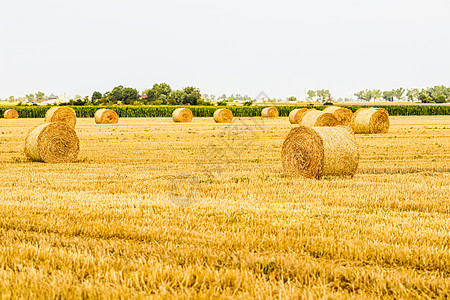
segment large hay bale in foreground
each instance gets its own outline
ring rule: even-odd
[[[323,111],[327,113],[331,113],[335,116],[339,123],[339,125],[343,125],[345,126],[349,125],[351,121],[353,116],[353,112],[349,109],[343,107],[335,106],[329,106]]]
[[[64,107],[53,107],[46,112],[45,121],[46,123],[61,122],[69,124],[72,128],[75,128],[76,122],[76,114],[74,110],[72,108],[62,106]]]
[[[389,119],[389,114],[386,109],[380,108],[361,108],[355,112],[351,122],[351,127],[356,134],[388,133],[390,124]]]
[[[172,118],[174,122],[183,122],[181,123],[187,122],[191,122],[193,118],[193,114],[191,110],[186,108],[178,108],[173,111]]]
[[[110,109],[100,109],[96,111],[94,115],[95,123],[98,124],[117,124],[119,119],[119,118],[118,114],[114,111]]]
[[[304,115],[301,122],[301,125],[311,127],[333,127],[339,125],[339,123],[336,117],[331,113],[325,113],[325,112],[314,109],[309,109]]]
[[[78,156],[80,144],[79,139],[74,129],[69,124],[61,122],[54,122],[40,125],[31,130],[28,134],[25,141],[25,153],[27,157],[33,161],[52,163],[74,162]]]
[[[219,109],[214,112],[214,121],[217,123],[231,123],[233,119],[233,114],[230,110],[223,108],[224,109]]]
[[[261,115],[262,117],[267,118],[277,118],[279,115],[279,113],[276,107],[272,106],[273,107],[267,107],[262,110]]]
[[[354,135],[342,127],[316,127],[312,128],[303,126],[299,126],[291,130],[284,142],[282,148],[282,163],[284,171],[291,176],[303,176],[309,178],[320,178],[324,176],[352,176],[356,173],[359,161],[359,150]]]
[[[15,119],[19,118],[19,116],[18,112],[14,109],[9,109],[4,112],[4,118],[7,119]]]
[[[305,114],[308,110],[307,108],[302,108],[300,109],[295,109],[290,112],[289,116],[289,120],[291,124],[301,124],[302,119]]]

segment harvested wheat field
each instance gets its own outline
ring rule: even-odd
[[[326,176],[321,180],[285,176],[281,161],[282,142],[293,127],[287,119],[237,118],[230,124],[216,124],[212,118],[197,118],[191,123],[174,123],[171,118],[121,118],[119,124],[97,126],[89,119],[78,118],[75,130],[81,143],[76,163],[49,164],[27,161],[23,148],[28,130],[43,123],[44,119],[0,119],[0,295],[4,298],[204,298],[217,297],[240,298],[450,298],[450,116],[425,117],[390,117],[390,128],[387,134],[360,134],[356,136],[360,154],[358,170],[353,178]]]

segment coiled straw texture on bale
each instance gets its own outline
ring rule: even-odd
[[[94,115],[95,123],[98,124],[117,124],[119,119],[119,118],[118,114],[114,111],[110,109],[100,109],[96,111]]]
[[[233,114],[230,110],[223,108],[224,109],[219,109],[214,112],[214,121],[217,123],[231,123],[233,119]]]
[[[74,129],[66,123],[60,122],[54,122],[40,125],[31,130],[28,134],[25,141],[25,153],[28,158],[33,161],[52,163],[57,163],[74,162],[78,156],[80,144],[79,139]]]
[[[276,107],[267,107],[263,109],[261,113],[261,116],[265,118],[277,118],[279,115],[279,113]]]
[[[360,134],[387,133],[389,130],[390,123],[389,120],[389,114],[386,109],[380,108],[361,108],[355,112],[351,122],[351,126],[354,132],[355,133]]]
[[[346,126],[350,124],[353,116],[353,112],[349,109],[343,107],[333,106],[329,106],[323,111],[327,113],[332,113],[336,118],[338,121],[339,125],[343,125]]]
[[[15,119],[19,118],[19,116],[18,112],[14,109],[9,109],[4,112],[4,118],[7,119]]]
[[[76,114],[74,110],[72,108],[68,107],[53,107],[47,111],[46,114],[45,119],[46,123],[61,122],[66,123],[72,127],[73,128],[75,128],[76,122]]]
[[[178,108],[174,110],[172,114],[172,118],[174,122],[191,122],[193,118],[193,114],[191,110],[186,108]]]
[[[312,128],[303,126],[299,126],[291,130],[284,142],[282,148],[282,163],[284,172],[292,176],[303,176],[309,178],[321,178],[324,176],[353,176],[357,171],[359,160],[359,150],[355,139],[352,133],[342,127],[316,127]]]
[[[331,127],[339,125],[337,118],[332,114],[330,113],[325,113],[325,112],[314,109],[309,109],[304,115],[301,122],[301,125],[311,127]]]
[[[290,112],[289,116],[289,120],[291,124],[301,124],[302,119],[305,114],[308,110],[307,108],[303,108],[301,109],[295,109]]]

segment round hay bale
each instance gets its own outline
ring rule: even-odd
[[[178,108],[173,111],[172,118],[174,122],[191,122],[193,118],[193,114],[191,110],[186,108]]]
[[[98,124],[117,124],[119,119],[119,118],[118,114],[114,111],[110,109],[100,109],[96,111],[94,115],[95,123]]]
[[[309,109],[304,115],[302,119],[301,123],[303,126],[314,127],[333,127],[339,125],[339,123],[336,117],[331,113],[325,113],[325,112],[314,109]]]
[[[279,115],[278,111],[276,107],[272,106],[273,107],[267,107],[262,110],[261,115],[262,117],[267,118],[277,118]]]
[[[25,141],[25,153],[28,158],[33,161],[52,163],[57,163],[74,162],[78,156],[80,144],[79,139],[74,129],[69,124],[61,122],[54,122],[40,125],[32,129],[28,134]]]
[[[217,123],[231,123],[233,119],[233,114],[230,110],[223,108],[224,109],[219,109],[214,112],[214,121]]]
[[[18,112],[14,109],[9,109],[4,112],[4,118],[7,119],[15,119],[19,118],[19,116]]]
[[[47,111],[45,118],[45,123],[61,122],[69,124],[72,128],[75,128],[76,122],[76,114],[74,110],[72,108],[62,106],[64,107],[53,107]]]
[[[359,161],[359,150],[354,135],[342,127],[311,127],[300,126],[291,130],[284,142],[282,148],[282,163],[284,171],[291,176],[303,176],[309,178],[321,178],[324,176],[352,176],[356,173]]]
[[[331,113],[335,116],[339,123],[339,125],[349,125],[351,121],[353,116],[353,112],[349,109],[343,107],[335,106],[329,106],[323,111],[327,113]]]
[[[390,123],[389,120],[389,114],[386,109],[380,108],[362,108],[357,110],[353,116],[351,123],[351,126],[355,134],[357,134],[387,133],[389,130]]]
[[[302,108],[300,109],[295,109],[290,112],[289,116],[289,120],[291,124],[301,124],[302,119],[305,114],[308,110],[307,108]]]

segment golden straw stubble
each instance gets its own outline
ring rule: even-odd
[[[183,123],[187,122],[191,122],[193,118],[193,114],[191,110],[186,108],[178,108],[174,110],[172,114],[172,118],[174,122],[179,122]]]
[[[335,116],[338,121],[339,125],[345,125],[345,126],[350,124],[353,116],[353,112],[350,109],[342,107],[336,106],[329,106],[323,111],[326,113],[331,113]]]
[[[230,110],[223,108],[221,109],[219,109],[214,112],[214,121],[217,123],[231,123],[233,119],[233,114]]]
[[[339,125],[339,123],[337,119],[332,113],[328,113],[314,109],[309,109],[303,116],[301,123],[303,126],[314,127],[333,127]]]
[[[74,110],[72,108],[63,106],[61,107],[53,107],[46,112],[45,121],[46,123],[61,122],[66,123],[72,127],[73,128],[75,128],[76,124],[76,114]]]
[[[14,109],[9,109],[4,112],[4,118],[7,119],[15,119],[19,118],[19,116],[18,112]]]
[[[289,120],[291,124],[301,124],[302,119],[305,114],[308,110],[307,108],[302,108],[300,109],[295,109],[290,112],[289,116]]]
[[[261,115],[262,117],[267,118],[277,118],[279,115],[279,113],[276,107],[272,106],[273,107],[267,107],[262,110]]]
[[[40,125],[32,129],[28,134],[25,141],[25,154],[30,160],[39,162],[52,163],[64,163],[76,161],[79,152],[80,142],[78,137],[74,129],[66,123],[60,122],[53,122]]]
[[[119,118],[118,114],[114,111],[110,109],[100,109],[96,111],[94,115],[95,123],[98,124],[117,124],[119,119]]]
[[[309,178],[320,178],[324,176],[354,176],[357,170],[359,161],[359,149],[353,134],[342,127],[317,127],[311,128],[303,126],[299,126],[291,130],[284,142],[282,148],[282,163],[285,173],[292,176],[303,176]]]
[[[387,133],[389,130],[390,124],[388,111],[382,108],[362,108],[357,110],[353,116],[351,123],[351,126],[355,134],[364,134]]]

